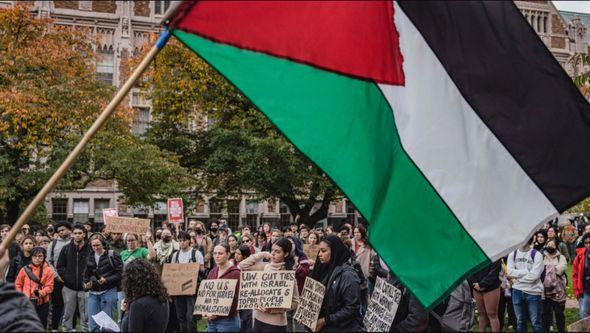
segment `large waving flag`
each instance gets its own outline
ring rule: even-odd
[[[256,2],[202,2],[184,3],[169,26],[173,34],[242,91],[296,147],[321,168],[335,182],[370,223],[370,242],[389,266],[426,307],[432,307],[466,276],[506,254],[528,238],[535,228],[586,197],[590,191],[590,107],[512,2],[354,2]]]

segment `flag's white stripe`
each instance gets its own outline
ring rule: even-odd
[[[400,36],[400,47],[404,60],[405,86],[379,85],[392,107],[403,147],[441,196],[460,221],[467,231],[491,259],[497,258],[524,241],[535,227],[547,219],[556,215],[557,210],[533,182],[465,100],[427,43],[399,6],[394,2],[395,10],[394,20]]]

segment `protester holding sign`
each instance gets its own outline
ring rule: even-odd
[[[306,279],[310,272],[310,262],[307,257],[303,250],[303,245],[299,239],[294,236],[287,237],[291,242],[293,246],[292,253],[295,259],[295,264],[294,268],[296,273],[295,274],[299,295],[302,294]],[[305,327],[297,323],[293,318],[296,310],[292,310],[288,312],[288,322],[289,328],[293,328],[295,332],[305,332]]]
[[[190,247],[190,236],[186,231],[181,231],[178,236],[178,240],[180,249],[176,251],[170,256],[171,262],[176,264],[199,263],[199,270],[204,270],[204,259],[201,253],[197,249]],[[194,332],[196,329],[193,319],[193,311],[195,303],[195,296],[193,295],[174,296],[174,303],[176,310],[176,314],[181,332]],[[194,272],[194,274],[198,276],[199,272]]]
[[[169,318],[168,296],[167,292],[159,275],[151,263],[142,259],[138,259],[133,261],[126,266],[123,275],[122,288],[125,294],[125,308],[126,312],[122,322],[122,331],[127,332],[165,332]]]
[[[293,247],[290,241],[284,238],[279,238],[272,246],[272,252],[261,252],[251,256],[240,263],[240,266],[243,271],[256,270],[261,270],[266,272],[290,270],[293,270],[295,262],[292,252]],[[253,311],[254,324],[253,331],[258,332],[287,332],[287,317],[286,312],[290,309],[272,309],[260,308]],[[294,283],[291,309],[296,309],[299,301],[298,287]],[[263,260],[269,260],[269,262],[263,262]]]
[[[325,332],[342,331],[360,331],[361,324],[360,319],[360,283],[358,275],[350,263],[351,252],[338,236],[334,235],[329,235],[320,242],[319,247],[318,259],[312,272],[310,277],[326,286],[326,290],[320,316],[316,326],[316,332],[325,331]]]
[[[31,250],[32,263],[20,269],[15,282],[16,290],[23,292],[29,299],[35,308],[35,309],[44,328],[47,324],[47,320],[51,295],[54,287],[54,275],[52,269],[46,261],[46,251],[41,247],[36,247]]]
[[[99,328],[94,320],[92,316],[104,311],[109,317],[114,318],[114,313],[117,303],[117,287],[122,278],[123,266],[120,255],[113,250],[108,249],[108,244],[106,239],[99,232],[90,236],[90,244],[92,248],[92,252],[87,259],[87,263],[84,275],[84,289],[89,291],[88,298],[88,322],[90,331],[97,331]]]
[[[240,331],[240,319],[237,310],[237,300],[240,272],[239,268],[230,261],[230,247],[226,244],[220,244],[214,247],[213,255],[216,266],[212,269],[208,275],[207,280],[220,279],[233,279],[238,280],[238,284],[236,286],[234,299],[228,316],[206,315],[202,317],[208,321],[207,332],[236,332]]]

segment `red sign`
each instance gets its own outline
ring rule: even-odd
[[[168,221],[171,223],[184,223],[183,202],[181,198],[169,198],[168,201]]]

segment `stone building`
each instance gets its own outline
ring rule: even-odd
[[[98,56],[97,77],[107,83],[117,86],[123,83],[122,65],[127,58],[137,53],[153,34],[157,34],[161,28],[159,23],[171,1],[104,1],[28,1],[32,12],[41,17],[50,17],[59,25],[89,28],[95,41],[94,46]],[[97,230],[102,223],[102,208],[118,208],[119,215],[151,218],[155,227],[166,219],[167,210],[165,198],[153,207],[131,207],[122,202],[122,193],[118,190],[116,181],[97,181],[89,184],[86,188],[67,192],[54,192],[47,197],[45,202],[49,215],[54,221],[94,222]],[[576,13],[559,13],[550,1],[514,1],[524,16],[560,63],[572,75],[576,70],[567,64],[571,56],[577,52],[588,53],[588,41],[587,21],[577,18]],[[277,225],[286,225],[293,219],[285,205],[277,201],[257,201],[254,196],[244,195],[239,198],[216,199],[210,198],[194,203],[185,203],[185,206],[195,206],[192,211],[185,212],[186,218],[206,221],[223,216],[233,228],[242,223],[253,227],[268,222]],[[128,100],[129,105],[137,110],[132,131],[138,135],[144,134],[150,124],[150,102],[143,98],[141,92],[134,90]],[[361,218],[352,204],[344,198],[330,205],[327,223],[338,224],[345,221],[354,223]],[[14,1],[0,0],[0,8],[13,6]],[[590,15],[582,16],[589,20]]]

